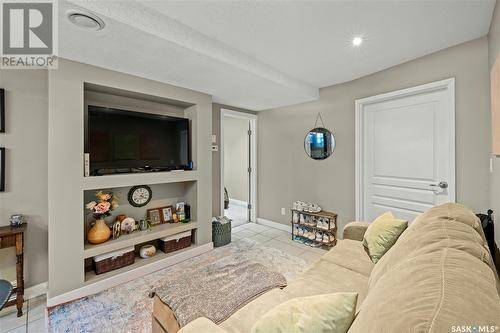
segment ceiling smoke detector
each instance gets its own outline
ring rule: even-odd
[[[105,26],[104,21],[97,16],[92,13],[72,10],[67,12],[67,16],[70,21],[77,26],[84,29],[96,31],[102,30]]]

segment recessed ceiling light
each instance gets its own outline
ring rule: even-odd
[[[104,21],[92,13],[80,11],[72,10],[67,12],[67,16],[70,21],[74,24],[82,28],[89,30],[97,31],[102,30],[105,26]]]
[[[359,46],[361,45],[363,41],[362,37],[358,36],[357,36],[353,38],[352,43],[355,46]]]

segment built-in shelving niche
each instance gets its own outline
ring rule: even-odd
[[[170,262],[175,262],[175,257],[187,250],[196,247],[198,243],[197,200],[197,183],[199,175],[197,170],[197,148],[193,141],[197,134],[197,110],[195,104],[108,87],[89,83],[84,83],[84,108],[94,105],[119,109],[188,118],[191,122],[191,155],[195,169],[186,171],[116,174],[86,177],[83,178],[84,204],[95,199],[96,190],[112,191],[119,199],[120,207],[113,212],[111,217],[107,218],[106,222],[111,226],[118,214],[124,214],[128,217],[132,217],[137,221],[145,218],[148,209],[172,206],[181,201],[187,202],[191,207],[191,221],[187,223],[162,224],[154,226],[150,229],[121,235],[119,238],[95,245],[89,244],[85,238],[90,226],[89,222],[94,218],[85,210],[83,216],[84,245],[83,258],[85,273],[84,284],[89,285],[151,264],[159,267]],[[122,249],[133,245],[136,250],[136,260],[134,264],[104,274],[96,275],[93,270],[92,260],[94,256]],[[153,244],[158,248],[158,239],[188,230],[192,230],[192,246],[188,249],[166,254],[159,250],[153,258],[143,259],[138,256],[140,246],[147,244]],[[151,187],[153,194],[152,199],[145,207],[134,207],[128,203],[128,192],[133,185],[147,185]]]
[[[188,203],[191,207],[191,220],[187,223],[169,223],[157,225],[148,230],[141,231],[137,230],[129,234],[124,234],[115,240],[111,239],[104,243],[95,245],[88,243],[85,236],[84,243],[85,284],[92,283],[153,262],[167,258],[178,253],[165,254],[159,250],[153,258],[143,259],[138,256],[138,251],[141,246],[147,244],[153,244],[158,248],[158,239],[185,231],[192,230],[192,247],[197,245],[197,229],[198,225],[197,218],[197,181],[182,181],[178,182],[150,185],[153,194],[151,200],[145,207],[135,207],[129,204],[127,199],[130,186],[110,188],[101,188],[84,190],[84,202],[82,208],[88,202],[95,200],[95,194],[96,190],[112,191],[119,199],[119,207],[112,212],[112,216],[105,219],[109,226],[115,221],[117,215],[124,214],[137,220],[145,218],[148,209],[171,206],[175,208],[175,204],[182,201]],[[118,250],[135,245],[137,255],[135,264],[123,268],[99,275],[95,275],[92,266],[92,258],[97,255]],[[93,217],[88,211],[84,209],[84,235],[86,235]]]
[[[49,140],[51,144],[48,172],[53,179],[49,193],[49,236],[50,243],[48,276],[51,282],[49,286],[47,304],[53,306],[95,293],[178,263],[211,250],[211,206],[209,198],[211,193],[209,168],[211,164],[210,142],[206,138],[210,138],[212,98],[208,95],[191,90],[79,63],[61,60],[63,64],[59,71],[53,71],[49,77],[49,119]],[[117,174],[86,177],[84,165],[86,118],[86,108],[89,104],[133,111],[164,114],[190,119],[192,171]],[[156,199],[172,203],[183,197],[191,206],[192,222],[182,225],[161,225],[151,230],[124,236],[95,246],[89,246],[85,240],[86,218],[83,195],[90,197],[96,189],[124,189],[120,195],[122,205],[127,205],[126,191],[133,185],[165,186],[164,192],[178,192],[171,195],[160,195],[161,190],[153,189],[153,201],[148,206],[154,207]],[[194,243],[191,247],[168,255],[162,253],[150,259],[138,261],[133,265],[109,273],[92,277],[84,271],[86,261],[94,255],[131,244],[136,245],[182,231],[177,228],[193,229]],[[146,212],[144,208],[133,217],[140,218]],[[127,208],[122,206],[113,216]]]

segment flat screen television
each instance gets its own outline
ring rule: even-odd
[[[89,175],[98,175],[116,173],[139,172],[173,170],[190,169],[190,142],[189,119],[155,114],[128,111],[110,108],[89,105],[86,120],[85,152],[89,154]]]

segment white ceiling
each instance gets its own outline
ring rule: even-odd
[[[487,34],[496,0],[442,1],[293,1],[143,1],[121,0],[110,1],[64,0],[59,5],[60,18],[59,53],[62,57],[189,88],[211,94],[215,102],[256,110],[260,110],[318,99],[319,88],[351,80]],[[106,28],[98,32],[84,30],[73,25],[65,17],[68,9],[84,9],[96,14],[106,22]],[[362,35],[365,41],[360,48],[354,48],[349,41],[356,35]]]

